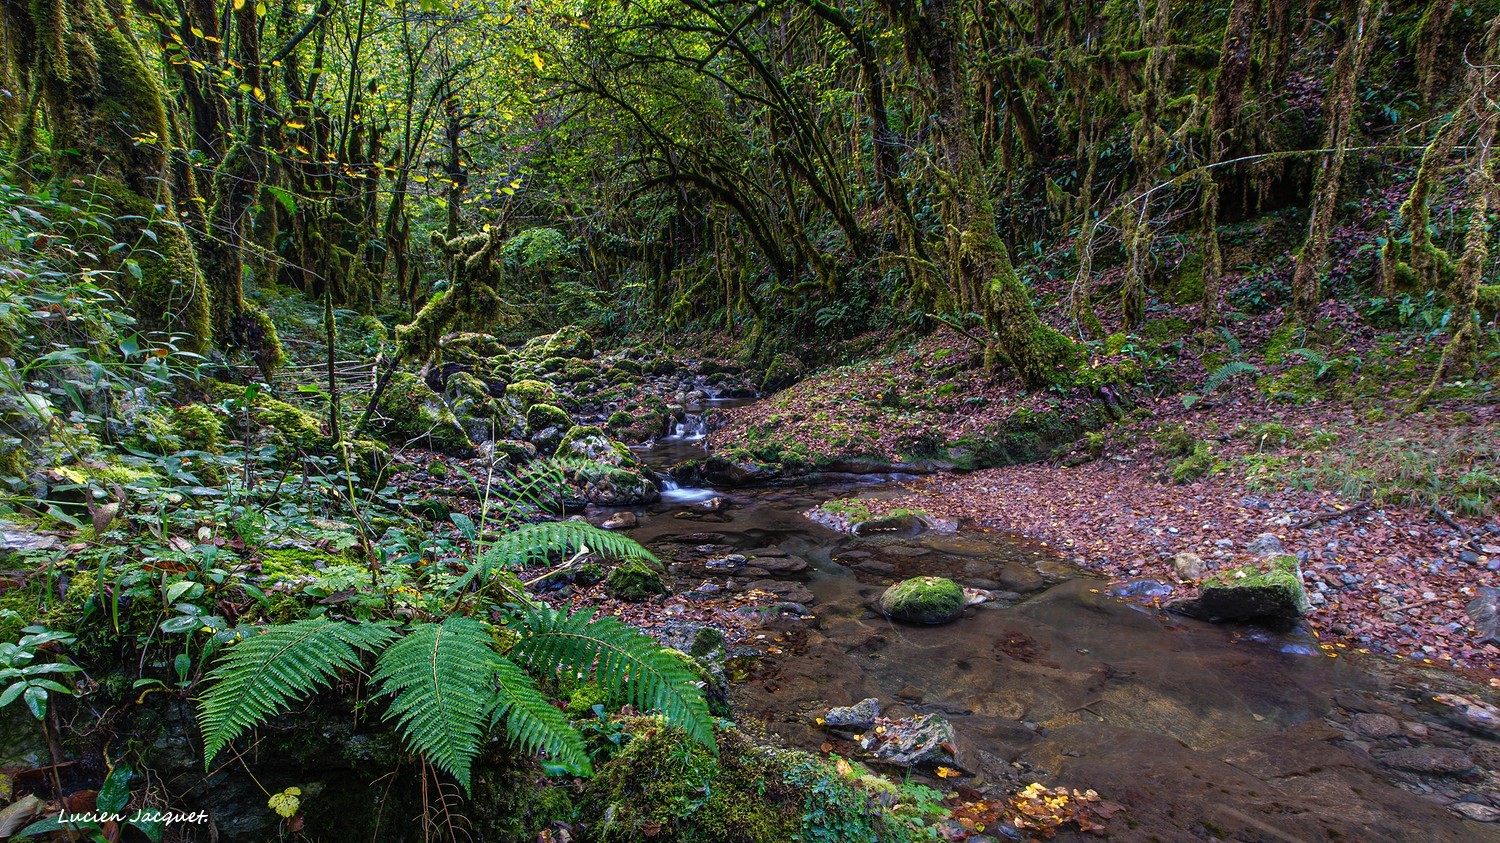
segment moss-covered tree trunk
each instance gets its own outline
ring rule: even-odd
[[[1066,381],[1078,364],[1078,349],[1070,339],[1038,320],[1028,289],[1016,273],[1007,246],[999,235],[988,173],[975,137],[969,106],[969,87],[962,46],[960,12],[951,0],[930,0],[918,6],[886,0],[887,13],[902,23],[908,45],[925,60],[933,76],[937,123],[937,145],[945,179],[949,278],[946,304],[981,316],[991,335],[985,354],[987,367],[1003,355],[1029,387]]]
[[[1347,31],[1345,42],[1330,72],[1324,114],[1326,123],[1322,155],[1316,175],[1307,237],[1297,257],[1292,283],[1294,316],[1303,323],[1311,320],[1321,300],[1321,281],[1327,260],[1328,251],[1357,102],[1357,87],[1390,0],[1349,0],[1344,3]]]
[[[68,201],[91,205],[118,218],[114,228],[115,239],[134,245],[118,278],[140,328],[149,334],[181,336],[180,346],[202,353],[212,342],[209,296],[200,273],[197,256],[178,215],[167,153],[170,133],[161,89],[132,35],[133,24],[123,11],[99,0],[6,0],[6,19],[24,31],[35,77],[42,90],[51,132],[54,182]]]

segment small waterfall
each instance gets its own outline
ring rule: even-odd
[[[672,437],[681,440],[695,441],[703,439],[707,432],[706,424],[702,416],[694,413],[685,413],[682,419],[674,423]]]
[[[675,480],[664,476],[657,480],[663,502],[679,504],[697,503],[717,497],[719,493],[711,489],[683,487]]]

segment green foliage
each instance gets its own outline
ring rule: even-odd
[[[686,732],[689,738],[712,748],[714,743],[709,712],[695,676],[651,637],[629,628],[612,617],[595,617],[586,611],[570,615],[543,608],[527,615],[519,627],[522,636],[510,653],[511,658],[534,672],[553,678],[564,676],[592,679],[607,689],[618,689],[621,697],[641,710],[658,712]]]
[[[200,703],[199,721],[204,737],[204,759],[207,766],[226,744],[270,717],[287,709],[295,701],[330,683],[339,673],[358,667],[361,655],[381,648],[395,638],[396,633],[384,624],[360,624],[323,618],[303,620],[267,628],[230,648],[208,677],[214,683]]]

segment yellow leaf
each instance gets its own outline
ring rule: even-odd
[[[234,0],[233,5],[234,10],[238,11],[244,7],[246,0]]]
[[[544,67],[544,62],[539,53],[533,52],[532,57],[532,62],[538,70],[542,70]]]

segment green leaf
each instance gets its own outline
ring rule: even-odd
[[[134,772],[126,765],[121,765],[113,770],[106,778],[101,786],[96,799],[97,808],[101,811],[109,813],[116,813],[121,811],[129,801],[129,782]]]
[[[339,672],[357,667],[362,653],[378,650],[396,636],[385,624],[357,624],[319,617],[271,627],[229,648],[207,677],[213,684],[201,701],[199,719],[204,738],[204,758],[206,768],[226,744],[271,716],[287,709],[292,701],[326,685]]]
[[[394,718],[407,744],[436,766],[451,773],[468,792],[472,762],[480,747],[486,722],[495,706],[494,673],[499,657],[484,626],[473,618],[451,617],[439,623],[422,623],[382,653],[371,676],[382,694],[394,695],[386,718]]]

